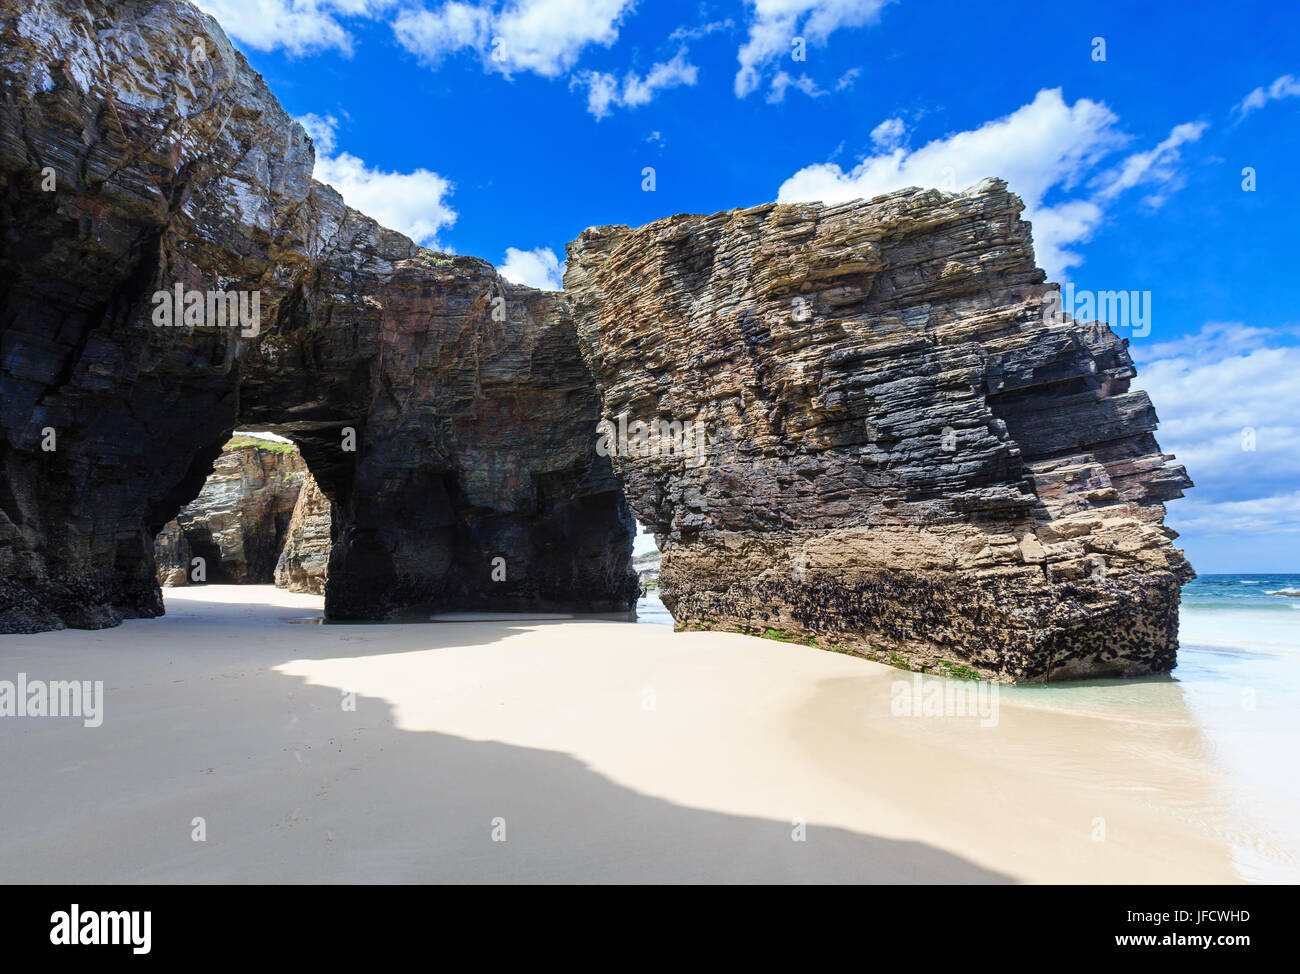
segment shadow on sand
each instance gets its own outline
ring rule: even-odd
[[[294,882],[1005,883],[1013,880],[934,847],[808,824],[805,842],[792,841],[792,823],[685,807],[623,787],[565,753],[397,728],[387,700],[358,696],[355,711],[341,709],[339,689],[312,685],[272,669],[288,660],[393,654],[392,626],[331,627],[332,641],[313,637],[323,628],[282,624],[304,615],[304,609],[263,605],[222,606],[219,624],[207,604],[173,602],[165,619],[130,622],[115,631],[50,633],[0,639],[0,672],[23,670],[33,677],[105,679],[107,719],[94,731],[71,719],[0,720],[0,876],[7,882]],[[421,626],[421,649],[468,645],[471,626]],[[501,621],[493,641],[521,628]],[[193,841],[201,817],[207,841]]]

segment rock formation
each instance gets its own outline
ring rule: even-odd
[[[331,506],[309,473],[304,480],[294,507],[278,562],[275,567],[274,582],[276,586],[292,591],[320,595],[324,594],[331,543]]]
[[[435,254],[346,207],[335,191],[312,181],[313,147],[212,19],[181,0],[0,0],[0,384],[0,632],[100,626],[163,612],[152,539],[200,489],[235,425],[279,432],[293,439],[334,509],[336,540],[330,558],[325,611],[333,617],[380,618],[409,607],[627,608],[637,593],[629,563],[632,525],[609,462],[596,454],[590,436],[600,405],[560,297],[504,283],[484,260]],[[158,314],[178,287],[182,300],[170,325]]]
[[[565,296],[509,285],[484,260],[432,253],[345,206],[335,191],[312,181],[313,147],[212,20],[181,0],[0,0],[0,580],[0,632],[99,626],[162,613],[152,539],[199,491],[236,424],[293,438],[332,509],[325,612],[335,618],[379,618],[411,608],[628,609],[636,598],[629,506],[660,540],[663,599],[680,624],[797,638],[921,669],[1009,681],[1165,671],[1175,663],[1179,586],[1191,573],[1162,521],[1165,503],[1190,483],[1155,444],[1156,416],[1146,396],[1128,387],[1134,373],[1125,343],[1103,325],[1052,319],[1019,201],[994,179],[959,194],[914,190],[840,206],[770,206],[587,231],[570,247]],[[293,546],[319,560],[322,505],[305,498]]]
[[[164,586],[184,585],[193,580],[193,558],[202,558],[202,580],[211,583],[242,584],[269,584],[275,581],[293,514],[308,477],[305,465],[295,448],[269,441],[258,442],[236,437],[222,452],[198,496],[179,511],[177,518],[165,525],[154,542],[159,582]],[[325,553],[328,557],[328,505],[326,501]]]
[[[1146,395],[1128,387],[1134,371],[1126,343],[1101,324],[1054,320],[1021,206],[1001,181],[988,180],[962,194],[912,190],[842,205],[771,205],[704,216],[675,216],[640,228],[594,227],[570,245],[565,279],[585,357],[601,388],[605,417],[617,426],[615,464],[635,516],[655,533],[662,552],[661,594],[679,626],[728,629],[799,639],[933,672],[1015,681],[1166,671],[1176,660],[1179,587],[1192,573],[1162,522],[1165,502],[1191,483],[1155,443],[1156,415]],[[691,437],[647,436],[633,424],[703,424],[708,446],[693,451]]]

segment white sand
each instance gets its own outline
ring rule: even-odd
[[[675,634],[663,627],[583,620],[449,621],[423,625],[290,625],[287,620],[318,614],[322,600],[261,587],[167,589],[168,616],[101,631],[0,637],[0,679],[103,679],[107,689],[103,726],[89,729],[76,719],[0,718],[0,876],[6,882],[768,881],[773,882],[1222,882],[1235,880],[1234,846],[1252,831],[1215,774],[1196,723],[1182,706],[1074,714],[1020,692],[1000,694],[997,726],[981,727],[978,718],[891,716],[891,685],[909,676],[895,669],[824,651],[731,634]],[[205,819],[206,842],[192,841],[195,817]],[[494,820],[503,820],[506,841],[493,841]]]

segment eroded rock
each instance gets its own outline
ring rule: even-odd
[[[294,507],[274,575],[275,586],[292,591],[320,595],[324,595],[331,544],[331,505],[309,473],[304,480]]]
[[[1035,266],[1029,225],[1018,218],[1023,204],[996,179],[959,194],[910,190],[838,206],[770,205],[703,216],[674,216],[640,228],[594,227],[569,246],[566,284],[587,363],[598,378],[608,421],[703,423],[709,441],[702,458],[666,449],[614,458],[633,511],[655,534],[662,553],[661,598],[681,627],[729,629],[805,640],[920,669],[1011,681],[1166,671],[1176,662],[1179,587],[1192,573],[1162,522],[1165,502],[1191,484],[1182,468],[1168,465],[1155,440],[1156,415],[1146,394],[1128,388],[1134,370],[1124,342],[1102,324],[1050,320],[1044,313],[1045,275]]]
[[[4,442],[0,462],[0,632],[100,626],[163,612],[153,555],[153,538],[201,488],[235,425],[281,432],[294,440],[334,510],[335,536],[326,591],[327,615],[375,619],[412,607],[628,608],[636,595],[630,567],[631,523],[609,463],[579,431],[593,427],[600,407],[565,308],[557,297],[505,284],[486,261],[432,253],[345,206],[336,191],[312,181],[313,146],[212,19],[181,0],[0,0],[0,385]],[[260,320],[245,328],[206,319],[159,328],[153,295],[181,293],[257,295]]]
[[[506,284],[484,260],[432,253],[345,206],[335,191],[312,181],[313,147],[210,18],[180,0],[0,0],[0,424],[0,632],[101,625],[162,612],[152,539],[199,491],[236,424],[292,437],[333,510],[325,611],[336,618],[376,618],[416,608],[628,608],[636,596],[628,505],[655,531],[663,552],[661,594],[681,625],[777,633],[924,669],[1013,680],[1169,670],[1176,657],[1178,588],[1191,572],[1162,524],[1163,504],[1190,483],[1156,446],[1151,402],[1128,386],[1134,372],[1123,342],[1102,325],[1044,320],[1045,284],[1018,201],[994,180],[959,195],[915,190],[841,206],[773,206],[586,231],[570,248],[565,297]],[[708,442],[683,452],[609,459],[596,450],[601,411],[607,420],[702,422]],[[211,321],[156,327],[152,295],[181,291],[258,295],[259,321],[244,329]]]
[[[196,579],[193,558],[202,558],[201,580],[212,584],[270,584],[275,581],[295,507],[308,477],[305,465],[294,447],[268,441],[259,444],[239,437],[224,449],[198,496],[182,508],[175,519],[166,525],[154,541],[159,582],[164,586],[185,585]],[[328,524],[325,539],[328,546]]]

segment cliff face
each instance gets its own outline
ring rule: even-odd
[[[912,190],[840,206],[766,206],[705,216],[674,216],[640,228],[594,227],[570,245],[565,281],[586,360],[601,387],[605,417],[632,431],[614,462],[636,517],[653,530],[663,551],[660,594],[680,626],[729,629],[804,639],[915,668],[1008,681],[1164,671],[1175,664],[1179,587],[1192,573],[1162,522],[1165,502],[1191,484],[1181,467],[1167,467],[1153,435],[1157,418],[1146,394],[1128,388],[1134,370],[1124,342],[1102,324],[1052,321],[1043,296],[1054,289],[1035,266],[1029,226],[1018,218],[1022,206],[1000,181],[988,180],[962,194]],[[692,436],[636,439],[636,422],[702,424],[708,444],[696,450]]]
[[[187,584],[194,579],[192,558],[203,558],[203,582],[231,584],[271,584],[275,579],[294,510],[307,480],[306,468],[296,450],[257,445],[238,445],[223,451],[198,496],[182,508],[175,519],[167,524],[154,541],[159,583],[165,586]]]
[[[1051,321],[1020,203],[996,180],[955,195],[915,190],[842,206],[773,206],[586,231],[570,248],[565,296],[509,285],[483,260],[435,254],[346,207],[336,192],[312,181],[313,147],[210,18],[180,0],[0,0],[0,632],[101,625],[162,612],[152,539],[200,490],[236,424],[293,438],[331,508],[326,613],[335,618],[378,618],[413,607],[627,609],[635,599],[629,506],[660,537],[662,597],[681,625],[774,632],[925,669],[1011,680],[1162,671],[1174,664],[1179,586],[1191,573],[1162,524],[1163,504],[1190,483],[1158,450],[1151,402],[1128,386],[1134,371],[1124,343],[1101,324]],[[323,503],[303,501],[297,546],[319,561]],[[162,537],[169,559],[182,557],[180,536]]]
[[[303,483],[291,515],[280,556],[274,571],[275,586],[292,591],[320,595],[324,594],[331,543],[331,507],[328,499],[321,491],[309,473]]]
[[[331,555],[326,612],[331,616],[378,618],[412,605],[625,608],[635,596],[628,515],[609,464],[580,433],[594,426],[600,406],[577,349],[572,323],[558,297],[505,284],[485,261],[433,254],[345,206],[336,192],[312,181],[313,147],[212,20],[181,0],[0,0],[0,425],[0,632],[99,626],[162,613],[152,539],[200,489],[236,424],[277,431],[294,439],[334,509],[336,542]],[[155,295],[178,289],[183,299],[171,324],[160,323]],[[243,301],[244,320],[221,320],[222,294]]]

